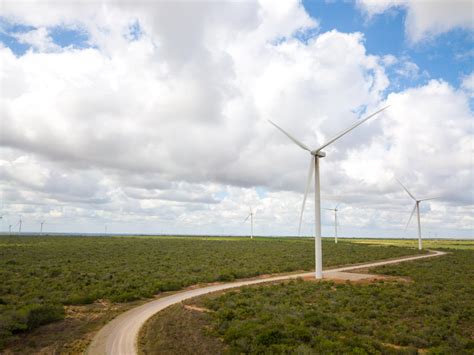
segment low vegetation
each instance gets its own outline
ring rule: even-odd
[[[427,353],[440,354],[472,354],[474,350],[474,267],[474,250],[452,249],[447,256],[373,268],[369,272],[407,278],[411,282],[401,282],[390,279],[367,283],[335,283],[330,281],[318,282],[300,280],[270,285],[247,287],[217,295],[206,296],[188,301],[199,309],[207,309],[207,312],[199,312],[177,305],[151,319],[147,324],[141,340],[142,352],[148,354],[166,349],[167,338],[180,339],[180,328],[152,334],[159,324],[177,322],[185,316],[190,325],[200,325],[193,336],[195,343],[204,343],[211,337],[221,340],[220,348],[213,353],[309,353],[406,354]]]
[[[149,297],[164,291],[178,290],[189,285],[217,281],[231,281],[237,278],[251,277],[262,274],[286,272],[298,270],[312,270],[314,263],[314,242],[310,239],[257,238],[253,240],[241,238],[214,238],[162,237],[148,238],[126,237],[76,237],[0,236],[0,348],[16,334],[34,329],[41,325],[62,319],[65,313],[64,306],[90,304],[100,299],[112,302],[126,302]],[[408,248],[361,245],[341,241],[337,246],[331,241],[324,241],[324,263],[325,267],[395,257],[418,252]]]

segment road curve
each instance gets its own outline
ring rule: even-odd
[[[89,355],[103,355],[107,354],[120,355],[133,355],[137,354],[137,345],[138,335],[141,328],[148,319],[160,311],[170,306],[194,297],[228,289],[268,282],[278,281],[310,276],[314,275],[314,272],[307,272],[303,273],[277,276],[218,284],[194,289],[181,291],[165,297],[151,301],[121,314],[106,325],[98,332],[92,341],[86,353]],[[323,272],[323,277],[331,278],[331,273],[350,271],[363,268],[379,266],[439,256],[447,254],[439,251],[433,251],[429,254],[407,257],[341,267],[328,270]]]

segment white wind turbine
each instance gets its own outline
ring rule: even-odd
[[[21,233],[22,223],[22,217],[20,216],[18,224],[19,226],[19,233]]]
[[[253,239],[253,215],[254,215],[253,211],[251,207],[249,207],[250,212],[249,214],[244,221],[245,223],[250,217],[251,223],[251,231],[250,238]]]
[[[337,215],[338,209],[336,208],[340,205],[338,204],[337,204],[334,209],[326,208],[324,209],[335,212],[334,213],[334,219],[335,237],[335,242],[337,245],[338,239],[337,241],[338,235],[338,224]]]
[[[44,233],[43,232],[43,226],[45,222],[45,221],[46,220],[40,222],[40,234]]]
[[[322,278],[322,259],[321,236],[321,217],[320,194],[319,159],[324,157],[327,155],[321,150],[323,149],[331,144],[363,123],[389,107],[387,106],[359,121],[350,127],[344,130],[318,148],[313,150],[312,150],[285,131],[273,122],[268,120],[272,124],[289,138],[297,145],[311,154],[310,164],[308,177],[301,211],[299,225],[298,234],[300,234],[301,227],[304,208],[308,193],[313,174],[315,174],[315,265],[315,276],[318,280]]]
[[[415,204],[405,228],[405,230],[407,229],[416,210],[417,214],[418,232],[418,250],[422,250],[421,226],[420,217],[420,208],[419,206],[422,201],[430,200],[438,198],[439,197],[433,197],[422,199],[416,199],[401,182],[397,179],[396,178],[397,181],[401,186],[407,193],[415,202]]]

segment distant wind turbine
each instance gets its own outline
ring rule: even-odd
[[[300,234],[304,208],[313,174],[315,175],[315,265],[315,276],[318,280],[322,278],[322,258],[321,235],[321,217],[320,194],[319,159],[324,157],[327,155],[321,150],[334,142],[360,125],[384,110],[390,106],[387,106],[359,121],[350,127],[344,130],[318,148],[313,150],[312,150],[292,136],[273,122],[269,120],[269,122],[283,133],[297,145],[311,154],[309,172],[304,197],[301,210],[298,233]]]
[[[12,225],[10,223],[9,226],[9,234],[11,234]]]
[[[40,221],[40,234],[44,233],[43,232],[43,226],[45,222],[46,221],[42,221],[41,223]]]
[[[335,237],[335,242],[337,245],[338,239],[337,241],[338,235],[338,226],[337,213],[338,209],[336,208],[340,205],[338,204],[337,204],[334,209],[326,208],[324,209],[335,212],[334,213],[334,219]]]
[[[422,251],[422,244],[421,229],[420,214],[420,210],[419,206],[422,201],[430,200],[438,198],[439,197],[433,197],[422,199],[416,199],[413,194],[411,194],[405,186],[397,179],[396,178],[397,181],[401,186],[407,193],[415,202],[415,204],[405,228],[405,230],[407,229],[416,210],[417,212],[418,234],[418,249]]]
[[[253,214],[252,208],[249,208],[250,212],[249,214],[244,221],[245,223],[250,217],[251,223],[251,231],[250,238],[253,239],[253,218],[254,212]]]
[[[19,227],[19,233],[21,233],[22,224],[22,220],[21,215],[18,223]]]

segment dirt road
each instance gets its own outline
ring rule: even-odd
[[[87,355],[102,355],[106,354],[121,355],[133,355],[137,354],[137,340],[140,329],[147,320],[158,312],[172,305],[197,296],[238,287],[257,284],[261,283],[308,277],[315,274],[313,271],[304,273],[276,276],[219,284],[183,291],[152,301],[130,310],[122,314],[110,322],[97,333],[87,351]],[[361,274],[357,274],[352,277],[349,271],[365,268],[398,263],[405,261],[416,260],[444,255],[444,252],[437,251],[433,251],[429,254],[388,260],[355,265],[347,266],[328,270],[323,272],[323,278],[327,279],[352,280],[354,279],[361,280]]]

